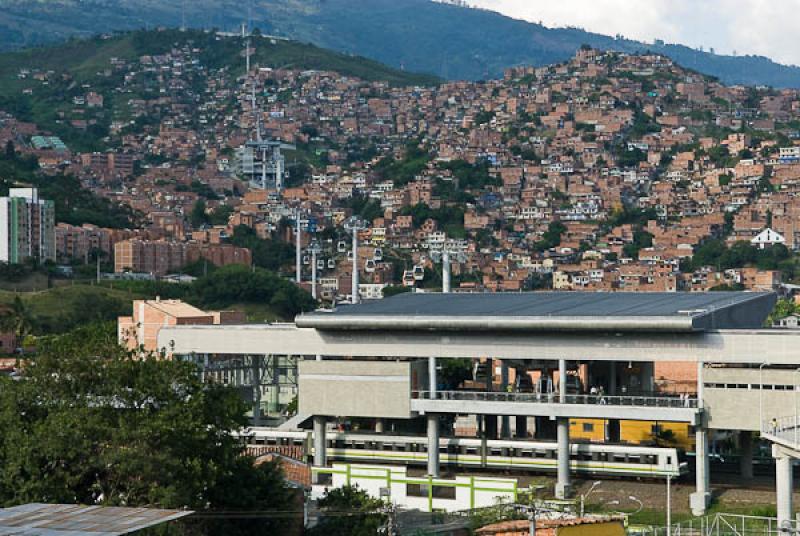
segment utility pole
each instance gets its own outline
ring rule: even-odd
[[[351,304],[358,304],[360,300],[358,291],[359,283],[358,258],[358,232],[366,228],[366,223],[359,218],[354,216],[349,219],[345,224],[345,228],[352,233],[352,281]]]
[[[443,252],[443,284],[442,293],[451,293],[451,277],[450,256],[450,252],[446,245],[445,246]]]
[[[299,209],[295,212],[295,223],[296,225],[295,230],[296,252],[296,283],[299,284],[302,282],[301,249],[301,213]]]
[[[311,281],[311,294],[313,299],[317,300],[317,255],[320,253],[321,249],[318,243],[315,240],[311,245],[310,249],[311,255],[312,270]]]
[[[666,492],[666,499],[667,503],[666,508],[666,536],[671,536],[671,475],[667,475],[666,480],[667,487]]]

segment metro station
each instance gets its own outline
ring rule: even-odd
[[[180,325],[161,328],[157,344],[162,351],[196,363],[208,380],[219,370],[237,370],[252,391],[254,425],[251,439],[255,444],[309,434],[302,427],[312,425],[314,474],[321,477],[333,459],[423,466],[429,475],[437,478],[444,467],[465,473],[487,469],[556,474],[556,497],[571,497],[573,477],[586,475],[666,479],[691,471],[697,480],[690,501],[693,514],[703,516],[710,502],[710,439],[722,431],[738,440],[741,477],[752,479],[755,438],[759,435],[770,442],[775,463],[779,521],[792,519],[793,464],[800,451],[797,411],[800,382],[800,331],[763,327],[778,297],[773,293],[714,292],[708,293],[594,293],[540,292],[513,294],[402,294],[391,298],[298,315],[292,324],[236,325]],[[297,415],[277,427],[262,427],[263,392],[271,384],[275,388],[290,376],[298,397]],[[636,423],[656,434],[661,429],[685,430],[694,455],[686,458],[682,449],[625,442],[622,431]],[[446,380],[450,360],[468,361],[473,377],[454,386]],[[665,381],[663,370],[680,370],[691,381]],[[472,438],[455,432],[463,422],[477,423]],[[341,433],[341,422],[358,421],[358,433]]]

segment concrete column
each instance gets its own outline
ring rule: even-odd
[[[517,416],[515,424],[515,432],[516,437],[522,439],[527,438],[527,416]]]
[[[740,474],[743,479],[749,480],[753,478],[753,444],[752,433],[749,431],[740,431],[738,434],[740,453]]]
[[[262,357],[258,355],[251,356],[252,376],[253,402],[253,422],[254,426],[261,426],[261,361]]]
[[[354,228],[352,238],[352,249],[353,253],[352,270],[352,298],[351,303],[356,304],[360,303],[360,298],[358,289],[359,285],[358,249],[358,228]]]
[[[773,454],[776,464],[776,483],[777,505],[777,514],[778,522],[780,526],[787,522],[792,521],[793,505],[792,493],[793,489],[793,459],[789,456],[782,452],[778,446],[773,445]]]
[[[557,418],[557,483],[555,489],[556,498],[561,499],[565,499],[570,497],[572,493],[570,481],[570,457],[569,434],[569,418]]]
[[[508,392],[509,378],[509,370],[508,366],[505,362],[501,362],[501,391]],[[510,425],[510,416],[501,416],[501,429],[500,436],[504,439],[511,438]]]
[[[316,467],[327,467],[326,438],[326,417],[322,416],[313,416],[313,432],[314,452],[313,465]]]
[[[436,399],[437,383],[436,358],[432,356],[428,358],[429,389],[432,399]]]
[[[696,484],[696,491],[690,495],[690,505],[693,515],[697,516],[701,516],[705,514],[710,500],[710,482],[708,448],[708,434],[705,428],[699,427],[696,432],[696,451],[695,462]]]
[[[375,422],[375,432],[378,433],[384,433],[385,425],[384,419],[380,418],[377,418]]]
[[[440,477],[439,460],[439,422],[438,415],[428,413],[427,418],[428,454],[427,461],[427,473],[429,476],[436,477]]]
[[[566,403],[567,375],[566,360],[562,359],[559,362],[559,403]]]

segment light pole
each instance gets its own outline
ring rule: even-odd
[[[666,512],[666,536],[671,536],[671,475],[668,474],[666,478],[667,489],[666,490],[666,499],[667,503]]]
[[[635,515],[642,511],[644,507],[643,503],[639,499],[634,496],[630,495],[632,496],[628,496],[628,499],[639,504],[639,508],[634,512],[627,515]]]
[[[585,499],[589,497],[589,496],[594,490],[598,486],[603,483],[600,481],[595,481],[586,493],[581,495],[580,500],[580,518],[584,517],[585,513]]]
[[[763,367],[770,365],[767,361],[759,365],[759,418],[760,422],[759,425],[762,430],[764,425],[763,404]]]

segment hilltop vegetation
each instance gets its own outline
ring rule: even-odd
[[[421,0],[254,0],[253,23],[265,33],[276,34],[345,52],[360,54],[391,65],[454,79],[476,79],[499,76],[506,67],[522,64],[541,65],[563,61],[584,43],[597,48],[627,52],[653,51],[665,54],[687,67],[718,77],[725,82],[782,87],[800,87],[800,68],[777,64],[767,58],[754,56],[724,56],[671,44],[650,44],[592,33],[576,28],[551,28],[510,18],[490,11],[464,8]],[[160,26],[179,27],[184,19],[181,3],[139,0],[0,0],[0,50],[38,45],[75,35],[88,36],[98,32]],[[247,4],[230,0],[197,0],[185,3],[186,25],[197,28],[218,28],[234,32],[248,19]]]

